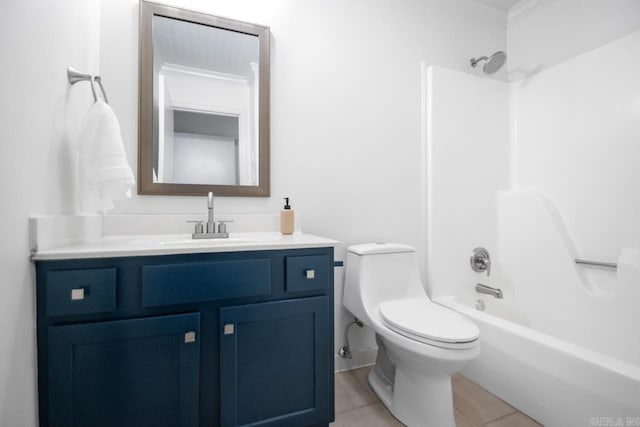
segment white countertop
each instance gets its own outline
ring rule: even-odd
[[[176,254],[269,250],[310,248],[335,246],[338,242],[333,240],[299,232],[289,235],[283,235],[279,232],[239,232],[229,234],[229,238],[223,239],[192,239],[191,234],[123,235],[114,235],[35,251],[32,255],[32,260],[53,260],[87,258],[105,258],[129,256],[166,255]]]

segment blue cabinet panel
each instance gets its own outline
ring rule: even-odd
[[[50,408],[49,421],[51,426],[66,426],[137,427],[141,426],[168,427],[197,427],[199,417],[199,366],[200,314],[188,314],[51,327],[49,331],[49,390]]]
[[[286,257],[286,290],[289,292],[295,292],[322,289],[327,289],[329,282],[328,274],[333,274],[333,270],[329,265],[330,259],[325,255],[305,255],[303,256],[290,256]]]
[[[327,318],[328,297],[317,297],[222,308],[220,312],[220,375],[221,389],[226,391],[221,394],[221,426],[251,425],[256,426],[309,426],[329,422],[329,394],[330,376],[327,354],[331,352]]]
[[[49,271],[47,277],[47,316],[71,315],[93,313],[109,312],[116,309],[116,268],[69,270]]]
[[[251,259],[247,260],[223,261],[145,266],[142,270],[142,277],[143,307],[150,307],[207,301],[270,294],[271,288],[270,259]]]

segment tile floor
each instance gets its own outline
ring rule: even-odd
[[[367,378],[370,367],[337,373],[335,377],[335,403],[336,421],[330,425],[333,427],[402,427],[403,425],[394,418],[377,398],[368,385]],[[460,374],[455,374],[452,379],[454,407],[457,427],[540,427],[541,425]]]

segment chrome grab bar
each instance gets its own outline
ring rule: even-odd
[[[574,260],[576,264],[580,264],[594,266],[605,267],[610,268],[617,269],[617,264],[615,263],[603,262],[584,260],[575,258],[577,259]]]
[[[491,287],[478,283],[475,288],[476,292],[493,296],[496,298],[501,299],[503,298],[503,293],[501,289]]]

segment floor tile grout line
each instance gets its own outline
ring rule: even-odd
[[[376,406],[376,405],[381,402],[373,402],[371,403],[355,407],[344,411],[338,412],[336,414],[336,418],[338,414],[342,415],[347,413],[365,408],[372,406]]]
[[[361,408],[377,404],[380,400],[370,388],[366,387],[358,380],[357,376],[353,375],[347,374],[347,372],[352,372],[358,369],[362,369],[363,368],[358,368],[353,370],[347,371],[343,371],[334,375],[339,375],[350,376],[352,381],[349,385],[353,391],[365,401],[363,404],[340,411],[336,411],[335,414],[342,413],[346,413],[352,410]],[[372,399],[373,400],[369,401],[367,394],[371,395]]]
[[[462,418],[473,427],[483,427],[481,426],[480,426],[474,422],[470,421],[468,417],[463,414],[462,412],[454,408],[454,417],[455,419],[456,412],[458,416]]]
[[[364,408],[369,406],[373,406],[379,403],[379,401],[375,401],[367,403],[361,405],[350,408],[349,409],[337,412],[336,411],[336,415],[339,414],[344,414],[354,410]]]
[[[485,393],[497,399],[513,410],[508,413],[502,415],[494,419],[487,420],[487,421],[481,424],[471,423],[475,426],[480,427],[484,427],[488,424],[496,421],[506,417],[512,415],[517,412],[521,412],[519,410],[507,402],[503,399],[496,395],[491,392],[464,375],[460,375],[461,379],[468,381],[477,386]],[[468,417],[464,416],[466,420],[469,421]],[[463,414],[463,411],[459,411],[460,414]],[[452,379],[452,389],[453,387],[453,377]]]
[[[513,412],[508,413],[501,416],[492,420],[490,420],[480,426],[481,427],[485,427],[489,424],[497,421],[512,415],[520,411],[512,407],[514,409]]]

